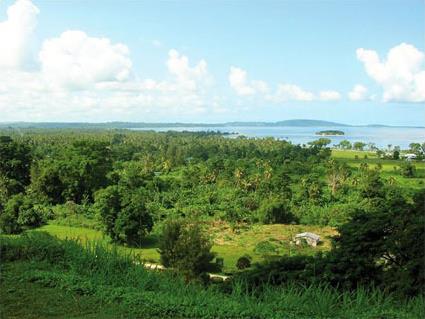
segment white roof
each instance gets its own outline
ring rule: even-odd
[[[298,234],[294,237],[297,238],[310,238],[314,240],[318,241],[320,240],[320,236],[316,234],[309,232],[305,232],[303,233]]]
[[[410,153],[406,154],[403,154],[404,157],[416,158],[417,155],[415,154]]]

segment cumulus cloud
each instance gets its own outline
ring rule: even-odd
[[[253,95],[259,93],[266,93],[268,90],[268,85],[264,81],[256,80],[249,81],[248,78],[247,72],[243,69],[237,67],[231,66],[228,77],[229,82],[231,87],[235,90],[236,94],[242,96]]]
[[[59,37],[45,40],[39,55],[42,73],[50,82],[65,88],[72,89],[86,89],[91,88],[96,82],[115,81],[123,81],[129,78],[132,63],[129,57],[129,49],[125,45],[120,43],[114,44],[107,38],[99,38],[91,37],[81,31],[65,31]]]
[[[278,84],[276,89],[274,92],[270,93],[269,85],[265,81],[257,80],[250,80],[247,71],[241,68],[231,66],[228,77],[229,83],[232,89],[240,96],[251,96],[256,95],[269,101],[277,103],[291,101],[303,101],[307,102],[316,100],[325,101],[336,101],[341,99],[341,95],[339,92],[331,90],[325,91],[320,91],[317,96],[313,93],[300,87],[300,86],[294,84],[282,83]]]
[[[39,9],[28,0],[18,0],[7,9],[7,19],[0,23],[0,42],[1,46],[0,55],[0,68],[5,68],[18,69],[23,67],[28,61],[30,57],[30,50],[31,37],[36,26]]]
[[[209,78],[206,61],[202,59],[196,65],[192,67],[190,66],[188,57],[180,54],[177,50],[173,49],[168,52],[168,59],[166,63],[168,70],[170,74],[174,75],[179,85],[182,89],[191,90],[195,90],[207,82],[208,82]]]
[[[424,66],[425,54],[410,44],[402,43],[389,50],[386,59],[382,60],[376,51],[360,48],[356,50],[357,57],[364,65],[367,74],[377,83],[383,88],[383,102],[425,102],[425,70]]]
[[[368,94],[368,89],[364,86],[360,84],[356,84],[353,88],[348,94],[349,99],[353,101],[362,101],[368,99],[367,92]]]
[[[341,99],[341,95],[339,92],[335,91],[322,91],[320,92],[319,93],[319,99],[322,101],[337,101]]]

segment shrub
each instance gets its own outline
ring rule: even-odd
[[[293,257],[284,256],[270,262],[261,264],[257,264],[254,268],[244,272],[235,275],[235,281],[242,280],[250,287],[260,287],[267,283],[270,285],[280,285],[292,282],[296,282],[301,284],[306,283],[312,283],[314,276],[308,271],[309,265],[315,264],[315,259],[319,257],[303,256],[291,256]]]
[[[38,227],[44,223],[45,219],[45,214],[48,209],[36,203],[30,196],[21,193],[11,197],[7,202],[3,211],[0,216],[0,230],[7,234],[16,234],[21,232],[26,229]]]
[[[196,277],[210,270],[215,266],[211,263],[215,256],[211,251],[212,243],[203,231],[199,222],[180,219],[178,220],[170,220],[165,223],[162,235],[160,239],[159,248],[161,263],[166,267],[172,267],[189,277]]]
[[[265,240],[257,243],[254,249],[254,252],[262,254],[276,254],[278,250],[277,246],[271,242],[267,240]]]
[[[237,269],[242,270],[251,267],[251,260],[252,260],[251,256],[247,255],[244,255],[238,258],[236,265]]]
[[[409,162],[405,162],[400,165],[400,172],[402,176],[407,177],[414,177],[416,174],[416,166]]]
[[[266,199],[262,204],[258,211],[259,220],[265,224],[288,223],[295,221],[295,217],[291,212],[287,201],[276,199]]]

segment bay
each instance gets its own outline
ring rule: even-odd
[[[214,127],[210,126],[184,127],[166,127],[144,128],[136,128],[133,130],[150,130],[159,132],[170,131],[216,131],[234,133],[248,137],[264,138],[269,137],[290,141],[294,144],[306,144],[321,137],[315,133],[324,130],[341,130],[346,134],[342,136],[324,136],[332,141],[331,145],[335,145],[343,140],[347,140],[352,143],[358,141],[366,143],[373,143],[380,148],[387,148],[388,145],[395,146],[399,146],[403,149],[407,149],[411,142],[421,143],[425,143],[425,128],[397,127],[356,127],[352,126],[348,127],[319,127],[293,127],[289,126],[285,127],[281,126],[220,126]]]

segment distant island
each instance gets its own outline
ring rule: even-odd
[[[331,127],[329,128],[341,127],[413,127],[412,128],[416,126],[395,126],[375,124],[367,125],[352,125],[328,121],[305,119],[292,119],[273,122],[251,121],[253,122],[239,122],[239,121],[220,123],[203,123],[165,122],[161,123],[137,122],[117,122],[119,121],[95,123],[85,122],[0,122],[0,128],[14,129],[17,128],[35,129],[39,128],[50,129],[133,129],[178,128],[194,128],[198,127],[207,128],[245,127],[324,127],[322,128]],[[422,127],[416,127],[417,128],[424,128]]]
[[[325,130],[314,133],[317,135],[326,136],[338,136],[346,134],[342,131],[338,130]]]

